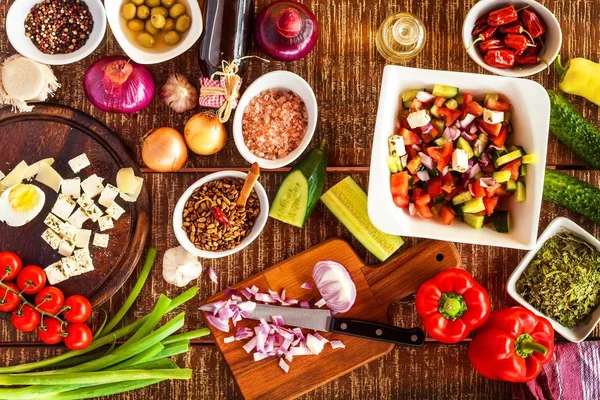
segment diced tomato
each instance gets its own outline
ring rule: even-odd
[[[431,147],[427,149],[428,153],[432,158],[433,160],[437,162],[437,168],[440,172],[446,167],[450,160],[452,155],[453,145],[450,141],[449,143],[445,143],[439,147]]]
[[[426,219],[430,219],[434,216],[433,215],[430,209],[427,205],[418,205],[417,203],[416,208],[421,217]]]
[[[421,135],[423,140],[425,143],[429,143],[433,141],[438,135],[439,134],[438,130],[434,127],[433,127],[430,132],[426,133],[425,132]]]
[[[418,154],[417,150],[413,149],[412,146],[408,146],[407,148],[406,146],[406,151],[408,156],[408,160],[409,158],[411,160],[418,156]]]
[[[500,188],[497,189],[496,194],[500,197],[509,197],[513,195],[513,193],[508,191],[507,192],[506,185],[501,185]]]
[[[500,188],[501,188],[501,184],[497,183],[485,189],[487,197],[494,197],[497,193]]]
[[[495,124],[489,124],[482,120],[481,119],[478,123],[480,127],[483,131],[489,135],[496,136],[497,136],[501,133],[502,125],[501,123]]]
[[[447,175],[443,175],[442,179],[442,183],[445,185],[452,185],[452,187],[455,183],[452,174],[448,173],[445,174]]]
[[[473,182],[471,190],[472,188],[473,193],[476,198],[480,198],[485,197],[486,193],[484,189],[481,185],[480,179],[476,179],[474,183]]]
[[[460,116],[461,115],[461,111],[447,108],[439,108],[438,111],[439,115],[444,119],[446,127],[447,126],[451,126]]]
[[[414,98],[411,104],[410,109],[411,112],[415,112],[423,109],[423,103],[416,98]]]
[[[446,193],[450,193],[454,190],[454,186],[452,185],[446,184],[442,186],[442,191]]]
[[[438,107],[439,108],[443,106],[446,100],[444,97],[437,97],[434,102],[434,105]]]
[[[486,213],[489,216],[493,213],[498,203],[499,199],[499,198],[495,196],[493,197],[489,197],[483,198],[483,202],[485,207]]]
[[[441,208],[440,214],[444,223],[447,225],[451,225],[455,217],[453,212],[451,208],[449,206],[445,205]]]
[[[396,206],[400,208],[404,208],[408,207],[409,203],[409,199],[408,196],[393,196],[393,200]]]
[[[471,101],[465,106],[462,113],[463,117],[467,115],[465,114],[470,114],[475,116],[476,117],[483,115],[483,108],[479,103],[475,101]],[[463,105],[465,104],[464,102]]]
[[[409,145],[419,144],[421,141],[418,135],[414,132],[410,130],[405,128],[401,128],[399,134],[399,135],[403,137],[404,142],[405,146],[411,146]]]
[[[504,145],[508,136],[508,131],[506,127],[502,123],[497,125],[501,125],[501,129],[499,133],[496,137],[491,138],[494,145],[500,147]]]
[[[420,194],[415,200],[416,204],[421,206],[425,206],[431,202],[431,196],[428,194]]]
[[[521,159],[516,159],[518,160],[513,161],[502,168],[501,171],[510,171],[511,173],[511,177],[513,180],[517,180],[519,176],[519,171],[521,164],[522,164]]]
[[[432,199],[442,194],[442,178],[439,177],[435,177],[430,179],[427,183],[427,190]]]
[[[421,165],[421,160],[419,156],[416,156],[409,161],[407,165],[407,169],[414,175],[420,167]]]
[[[390,183],[391,188],[391,192],[393,196],[402,196],[408,198],[409,182],[409,175],[407,171],[403,171],[392,175]]]
[[[485,105],[487,109],[495,111],[507,111],[511,110],[512,107],[510,103],[506,102],[503,102],[490,98],[489,97]]]
[[[461,106],[461,119],[463,119],[466,115],[467,114],[466,110],[468,106],[472,101],[473,103],[473,95],[467,93],[465,94],[464,95],[463,102]]]

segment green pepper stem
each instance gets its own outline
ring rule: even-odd
[[[320,144],[320,145],[319,149],[324,151],[325,149],[326,143],[326,139],[324,138]]]
[[[521,334],[515,342],[515,350],[518,355],[524,358],[531,356],[534,352],[538,352],[545,356],[548,351],[546,347],[538,343],[528,334]]]
[[[449,292],[447,293],[443,293],[440,299],[439,304],[439,311],[447,320],[454,321],[462,316],[466,312],[467,308],[466,302],[462,296],[456,293]]]
[[[561,62],[561,57],[559,53],[556,58],[554,64],[555,69],[559,75],[560,80],[562,80],[564,76],[568,69],[568,63],[569,65],[568,61],[564,67]]]

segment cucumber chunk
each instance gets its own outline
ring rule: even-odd
[[[459,137],[456,144],[457,148],[462,149],[467,155],[468,159],[470,159],[474,156],[474,152],[471,146],[467,140],[462,137]]]
[[[533,164],[537,163],[537,155],[535,154],[527,154],[522,157],[522,164]]]
[[[511,171],[497,171],[492,174],[493,179],[497,182],[500,183],[508,182],[511,178]]]
[[[492,100],[498,101],[499,97],[499,94],[487,93],[484,98],[484,103],[482,104],[486,105],[489,99],[494,99]]]
[[[509,163],[518,159],[522,157],[523,155],[522,151],[519,149],[516,150],[511,152],[507,154],[501,156],[496,159],[495,163],[496,167],[498,167]]]
[[[493,226],[497,232],[504,233],[508,233],[510,229],[510,219],[508,211],[497,210],[493,213],[491,217]]]
[[[438,111],[438,107],[434,104],[430,109],[430,114],[436,118],[441,118],[441,117]]]
[[[269,214],[271,217],[297,227],[303,227],[308,203],[308,182],[304,175],[301,171],[297,170],[289,174],[282,183],[272,204]]]
[[[425,89],[413,89],[402,92],[401,95],[402,101],[403,103],[410,102],[415,99],[417,94],[420,92],[425,91]]]
[[[526,187],[524,183],[520,181],[517,181],[516,185],[515,200],[517,202],[522,202],[526,200]]]
[[[431,122],[438,132],[438,134],[442,134],[445,128],[445,124],[443,120],[437,119],[432,119]]]
[[[457,195],[453,198],[452,199],[452,204],[454,205],[458,205],[466,202],[471,200],[473,198],[469,191],[467,191]]]
[[[485,219],[485,217],[480,215],[464,214],[463,217],[463,221],[467,224],[475,229],[481,229],[483,226]]]
[[[455,87],[440,85],[441,84],[435,84],[433,89],[432,94],[437,97],[443,97],[447,99],[453,98],[458,95],[459,89],[460,88]]]
[[[453,99],[449,99],[451,100],[447,100],[445,104],[446,108],[452,109],[455,110],[459,107],[458,106],[457,100]]]
[[[517,187],[517,181],[511,179],[507,182],[506,186],[506,190],[510,192],[515,192]]]
[[[462,212],[465,214],[473,214],[478,213],[482,211],[485,211],[485,206],[483,202],[482,198],[475,198],[465,203],[462,207]]]

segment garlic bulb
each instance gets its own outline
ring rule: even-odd
[[[196,105],[198,101],[198,91],[183,74],[175,73],[170,75],[165,84],[160,91],[160,98],[163,103],[167,105],[177,113],[181,113],[193,109]]]
[[[202,266],[197,257],[186,251],[183,247],[179,246],[166,251],[163,258],[163,277],[167,283],[173,284],[179,287],[183,287],[199,277],[202,271]]]

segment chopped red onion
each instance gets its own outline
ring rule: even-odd
[[[473,134],[477,133],[478,129],[477,125],[475,124],[471,124],[469,128],[469,133],[471,134]]]
[[[486,187],[489,187],[495,185],[496,183],[495,179],[494,179],[490,177],[483,177],[485,178],[481,178],[480,181],[482,185],[486,185]]]
[[[235,341],[236,340],[235,336],[228,336],[230,337],[225,337],[223,340],[225,344],[231,343]]]
[[[272,316],[271,318],[273,322],[276,326],[281,327],[284,325],[285,325],[284,320],[282,316]]]
[[[240,292],[247,300],[251,299],[253,295],[252,294],[248,288],[244,289],[241,289]]]
[[[223,332],[229,332],[229,321],[220,319],[215,316],[211,314],[206,314],[206,317],[209,322],[212,325],[217,329]]]
[[[471,179],[476,175],[481,172],[481,166],[480,168],[479,164],[474,164],[472,168],[469,171],[469,179]]]
[[[307,301],[300,301],[300,303],[299,303],[301,308],[310,308],[309,302]]]
[[[330,344],[332,348],[332,349],[345,348],[345,345],[339,340],[332,340],[331,342],[330,340]]]
[[[407,165],[408,161],[408,154],[407,154],[403,156],[401,156],[401,163],[404,169]]]
[[[284,372],[287,373],[289,372],[289,365],[285,362],[283,358],[280,358],[279,363],[279,365]]]
[[[254,285],[250,288],[250,292],[254,295],[255,295],[259,292],[259,288]]]
[[[468,127],[476,118],[475,116],[471,114],[467,114],[464,119],[463,118],[460,122],[461,127],[464,129],[468,128]]]
[[[314,288],[314,285],[312,283],[307,282],[303,283],[300,287],[303,289],[305,289],[309,290]]]
[[[442,171],[442,176],[444,176],[448,173],[449,169],[449,168],[447,165]]]
[[[309,333],[306,338],[306,345],[310,350],[313,354],[318,355],[322,351],[324,347],[324,343],[320,341],[317,337],[312,334]]]
[[[260,293],[256,293],[254,297],[255,297],[255,300],[259,302],[270,303],[275,303],[275,301],[270,294]]]
[[[470,193],[474,198],[475,196],[475,195],[472,188],[472,184],[470,183],[468,183],[468,189]]]
[[[476,135],[471,135],[466,132],[467,131],[462,131],[461,134],[462,137],[468,141],[473,141],[478,138],[477,137]]]
[[[215,283],[218,283],[218,279],[216,274],[212,267],[209,267],[208,271],[208,275],[211,281]]]
[[[319,308],[320,308],[327,304],[326,300],[323,298],[320,299],[320,300],[315,303],[315,306]]]
[[[432,101],[434,101],[436,97],[429,93],[425,91],[422,91],[417,93],[416,98],[420,101],[424,103],[434,102]]]
[[[430,178],[429,174],[427,170],[419,170],[421,171],[417,171],[417,176],[418,176],[420,180],[425,182],[429,180]]]
[[[430,170],[433,169],[433,159],[429,156],[421,152],[418,153],[418,154],[420,158],[423,165]]]
[[[423,126],[420,128],[422,133],[425,134],[426,134],[430,133],[433,129],[433,126],[430,121],[427,125]]]
[[[411,216],[415,216],[416,214],[416,207],[414,203],[409,203],[409,207],[408,208],[410,217]]]
[[[443,137],[451,141],[457,140],[460,135],[460,130],[453,127],[448,127],[444,130]]]

